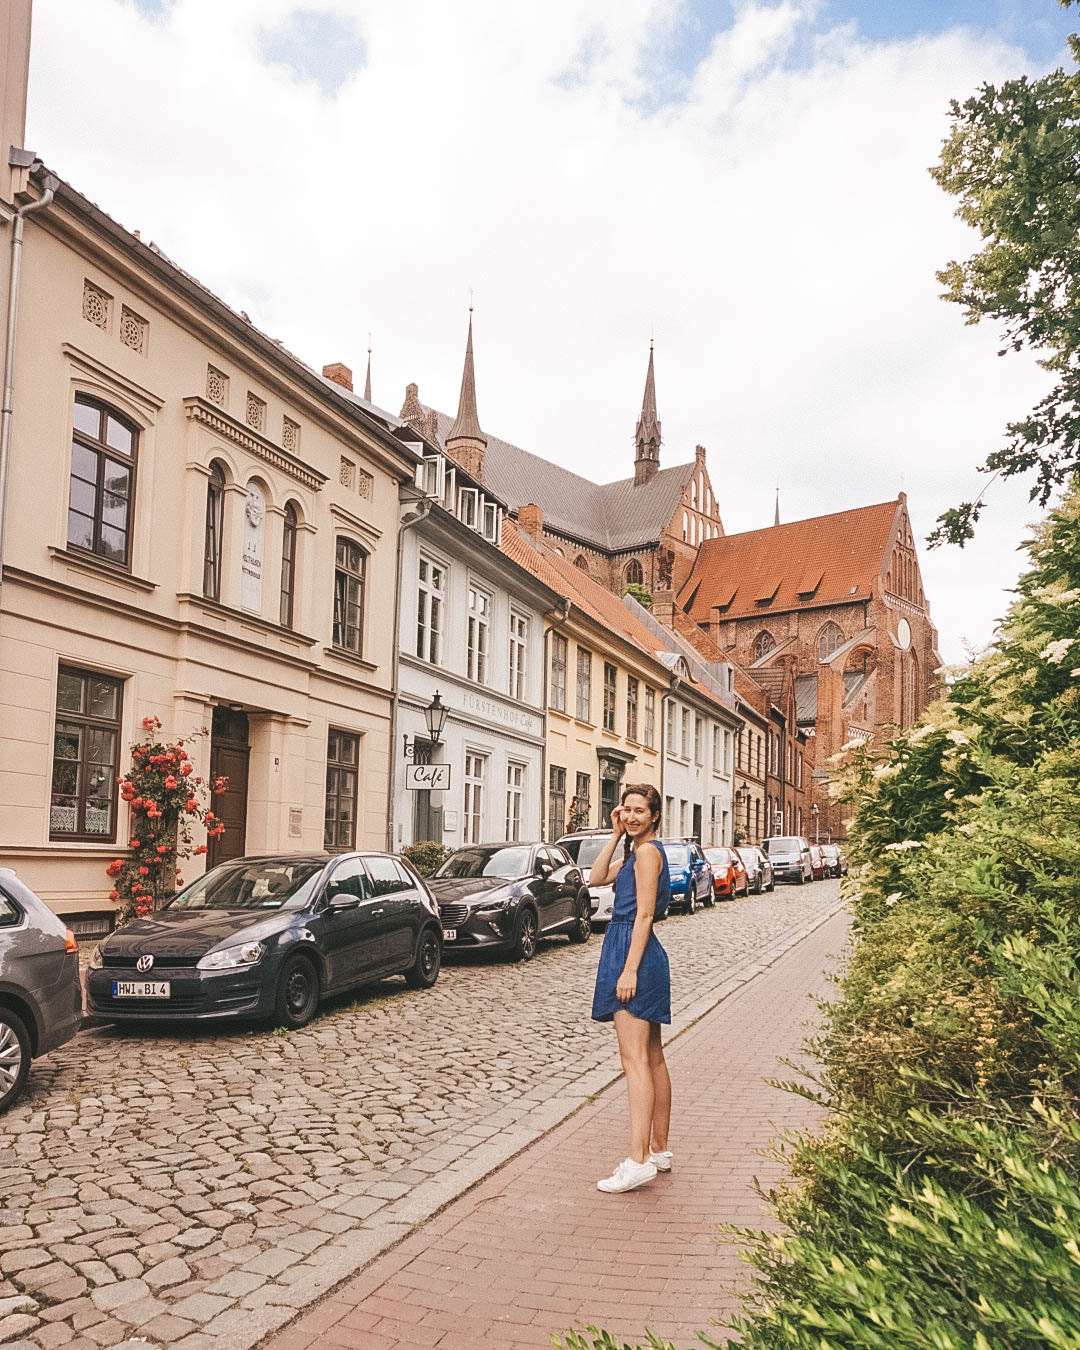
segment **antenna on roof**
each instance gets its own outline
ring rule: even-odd
[[[372,334],[369,330],[368,338],[367,357],[367,366],[364,393],[363,397],[366,402],[372,403],[371,376]]]
[[[470,315],[473,311],[474,307],[474,291],[472,287],[468,287],[469,299],[468,308]]]

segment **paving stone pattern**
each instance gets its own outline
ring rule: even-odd
[[[28,1093],[4,1118],[0,1133],[0,1343],[21,1347],[247,1350],[589,1100],[620,1073],[614,1036],[587,1017],[600,937],[579,948],[553,938],[528,965],[452,957],[433,990],[410,992],[397,980],[328,1004],[305,1030],[284,1034],[263,1028],[102,1028],[86,1033],[33,1066]],[[838,882],[822,882],[668,919],[658,930],[673,969],[673,1033],[689,1025],[823,921],[841,905]]]

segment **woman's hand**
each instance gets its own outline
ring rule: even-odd
[[[624,969],[618,979],[616,987],[616,997],[620,1002],[627,1003],[635,996],[637,985],[637,972]]]
[[[611,820],[613,837],[616,841],[621,838],[625,832],[625,828],[622,817],[623,813],[622,807],[616,805],[611,812]]]

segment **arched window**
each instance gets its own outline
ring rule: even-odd
[[[92,553],[116,564],[129,566],[131,511],[134,495],[138,429],[111,407],[77,395],[74,406],[67,540],[71,547]]]
[[[210,467],[210,475],[207,483],[204,546],[203,595],[210,599],[219,600],[220,595],[225,477],[221,464],[214,460]]]
[[[823,626],[818,636],[819,661],[826,661],[842,644],[844,640],[842,629],[836,623],[830,621]]]
[[[625,581],[627,585],[642,585],[644,580],[643,571],[640,561],[632,558],[625,568]]]
[[[362,652],[363,630],[363,613],[366,557],[359,545],[343,537],[337,540],[335,576],[333,628],[333,645],[358,654]]]
[[[763,630],[755,640],[753,647],[753,653],[755,661],[759,660],[775,647],[775,641],[771,634],[767,630]]]
[[[575,560],[575,566],[588,574],[589,571],[588,563],[584,555],[579,554]]]
[[[682,540],[687,542],[689,533],[688,516],[687,512],[685,510],[682,514]]]
[[[691,507],[696,509],[698,505],[698,485],[696,479],[691,481]]]
[[[290,502],[285,506],[283,528],[279,623],[288,629],[293,627],[295,582],[297,527],[298,517],[294,503]]]

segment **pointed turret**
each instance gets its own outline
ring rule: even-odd
[[[370,344],[370,335],[369,338],[369,346],[367,350],[367,367],[363,398],[366,402],[371,403],[372,399],[371,374],[371,363],[372,347]]]
[[[779,485],[777,485],[776,492],[774,519],[773,526],[780,526],[779,499]]]
[[[484,453],[487,441],[478,421],[474,368],[472,322],[472,306],[470,305],[467,343],[457,416],[446,438],[446,448],[451,457],[468,473],[478,481],[482,480]]]
[[[635,486],[650,482],[659,468],[659,450],[661,442],[661,425],[657,417],[655,387],[653,344],[650,340],[650,352],[642,407],[635,433]]]

